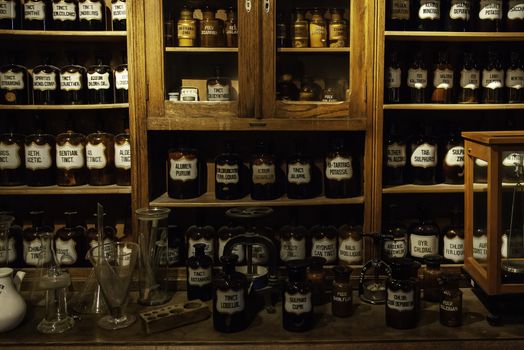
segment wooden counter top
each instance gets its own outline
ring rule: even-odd
[[[524,349],[524,325],[511,325],[499,327],[491,327],[485,320],[485,309],[470,290],[464,290],[464,325],[458,329],[441,326],[439,322],[438,305],[434,304],[424,303],[420,324],[416,329],[401,331],[386,327],[384,323],[384,306],[373,306],[357,302],[356,311],[352,317],[345,319],[337,318],[331,315],[330,304],[320,307],[326,311],[318,317],[316,326],[312,331],[305,333],[293,333],[283,330],[279,313],[270,315],[262,311],[246,331],[233,334],[222,334],[213,330],[211,318],[202,322],[161,333],[147,335],[142,331],[140,321],[125,330],[107,331],[95,326],[95,317],[85,317],[76,324],[75,328],[61,335],[44,335],[37,332],[36,327],[43,312],[41,309],[34,310],[20,327],[10,332],[0,335],[0,348],[35,349],[56,349],[62,347],[69,349],[91,349],[95,346],[102,346],[106,349],[199,349],[206,350],[221,347],[225,350],[248,348],[252,350],[261,349],[338,349],[393,349],[397,350],[410,349],[476,349]],[[131,305],[130,309],[138,310],[136,305]]]

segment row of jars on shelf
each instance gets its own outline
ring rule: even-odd
[[[519,0],[388,0],[386,11],[386,30],[408,30],[437,31],[442,30],[456,32],[476,31],[483,32],[497,32],[501,31],[516,32],[524,31],[524,4]]]
[[[78,186],[87,184],[95,186],[102,186],[116,184],[122,186],[130,186],[131,153],[129,132],[127,128],[122,133],[115,136],[109,133],[98,131],[86,136],[75,131],[71,121],[66,132],[55,136],[45,133],[41,122],[36,120],[36,133],[26,136],[15,133],[13,126],[8,120],[9,127],[6,133],[0,134],[0,186],[16,186],[25,184],[29,186]]]
[[[284,73],[280,77],[276,87],[276,100],[293,101],[311,101],[334,102],[347,100],[348,91],[347,88],[347,79],[314,79],[311,77],[306,75],[301,78],[303,79],[294,79],[293,75],[289,73]]]
[[[324,195],[329,198],[346,198],[360,195],[360,188],[358,180],[359,167],[355,167],[355,156],[348,152],[342,139],[333,139],[330,150],[325,154],[323,168],[323,175],[311,156],[304,153],[298,142],[295,154],[287,158],[285,175],[279,160],[276,155],[270,152],[268,144],[262,141],[258,142],[249,160],[249,168],[244,164],[244,160],[234,150],[230,143],[226,143],[223,152],[215,158],[215,171],[213,175],[215,179],[215,195],[217,199],[231,200],[243,198],[249,193],[254,200],[272,200],[281,197],[285,191],[288,197],[294,199],[301,199],[312,198],[320,195],[322,191],[322,176],[324,180]],[[196,149],[184,146],[179,147],[169,150],[168,161],[168,197],[179,199],[196,198],[205,193],[207,176],[206,169],[206,164]]]
[[[485,63],[481,65],[473,52],[467,51],[462,54],[462,62],[459,67],[455,67],[450,59],[448,50],[444,49],[438,51],[435,60],[431,65],[427,59],[428,51],[423,49],[415,52],[408,65],[400,60],[398,51],[392,51],[388,53],[385,71],[385,103],[398,103],[402,102],[419,103],[524,103],[524,64],[520,51],[512,50],[505,65],[499,52],[490,47]]]
[[[104,0],[4,0],[0,2],[0,28],[14,30],[18,29],[33,30],[105,30],[126,31],[126,0],[111,0],[110,12]],[[112,26],[108,25],[106,20],[110,15]]]
[[[31,103],[39,105],[70,104],[101,104],[122,103],[128,102],[128,67],[125,53],[123,54],[122,63],[114,68],[104,63],[105,60],[102,55],[96,57],[96,64],[86,67],[76,64],[76,56],[71,54],[69,58],[69,64],[61,68],[51,65],[49,57],[43,57],[43,64],[36,66],[29,73],[26,67],[14,63],[13,58],[10,64],[0,67],[0,104],[11,104],[22,105]]]

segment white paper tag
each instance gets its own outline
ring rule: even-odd
[[[11,1],[1,0],[0,1],[0,19],[15,19],[16,17],[16,10],[15,6],[16,4],[16,0]]]
[[[387,167],[391,168],[395,168],[404,167],[406,164],[406,144],[393,143],[388,145],[386,150],[387,156]]]
[[[449,89],[453,88],[453,75],[454,77],[453,71],[449,69],[445,69],[441,70],[437,68],[434,72],[434,77],[433,84],[435,88],[444,89]]]
[[[524,84],[524,70],[520,69],[508,69],[506,73],[506,85],[508,88],[519,89],[523,88]]]
[[[115,151],[115,167],[121,169],[127,170],[131,168],[131,148],[130,144],[127,141],[122,144],[115,143],[114,147]]]
[[[170,159],[170,176],[172,180],[177,181],[183,181],[181,182],[189,181],[197,179],[198,175],[198,165],[197,167],[198,160],[197,158],[191,159],[187,159],[186,157],[182,157],[178,159]]]
[[[101,74],[97,72],[93,72],[95,73],[88,73],[87,76],[87,83],[88,89],[93,90],[106,90],[111,89],[111,87],[109,79],[109,72],[108,72]]]
[[[288,183],[300,185],[301,184],[307,184],[311,182],[311,169],[310,164],[305,164],[297,162],[295,163],[288,163],[288,173],[287,177],[288,179]]]
[[[267,164],[264,163],[260,164],[252,164],[252,183],[262,185],[268,184],[272,184],[276,182],[276,170],[274,164]]]
[[[26,168],[34,171],[37,170],[42,170],[51,168],[52,164],[51,146],[47,143],[43,145],[38,145],[33,142],[28,146],[27,144],[25,147],[25,164]]]
[[[338,156],[334,158],[326,158],[326,166],[325,175],[327,179],[332,180],[339,181],[348,180],[352,179],[353,175],[352,157],[344,157]]]
[[[408,71],[408,79],[407,83],[408,87],[418,89],[423,89],[427,87],[427,70],[423,69],[413,69],[411,67]]]
[[[498,20],[502,19],[502,0],[481,0],[480,5],[479,18],[483,20]]]
[[[0,73],[0,89],[11,91],[16,90],[22,90],[25,88],[24,77],[23,72],[14,72],[11,70],[5,71],[7,72]]]
[[[306,259],[306,240],[304,239],[298,240],[294,238],[289,238],[291,239],[281,240],[280,249],[280,257],[282,261],[286,262],[292,260]]]
[[[420,19],[439,20],[440,18],[440,1],[438,0],[420,0],[419,17]]]
[[[452,0],[449,12],[449,17],[454,20],[461,20],[468,21],[470,17],[470,11],[471,5],[469,0]]]
[[[522,0],[509,0],[507,18],[511,20],[524,20],[524,1]]]
[[[452,261],[456,263],[464,261],[464,240],[458,236],[451,239],[444,235],[443,250],[443,254],[444,258]]]
[[[40,1],[36,2],[26,2],[24,5],[24,18],[27,20],[45,20],[46,14],[45,10],[46,4],[44,1]]]
[[[313,237],[312,244],[311,256],[314,257],[316,256],[325,258],[327,264],[334,263],[337,257],[336,243],[336,238],[330,239],[325,237],[319,240],[314,238]]]
[[[355,240],[350,237],[339,242],[339,250],[338,254],[339,260],[343,261],[349,264],[354,264],[358,263],[362,261],[362,249],[363,243],[362,239],[360,240]]]
[[[60,265],[64,265],[69,266],[75,264],[78,258],[78,255],[76,249],[76,242],[72,239],[67,240],[65,241],[60,238],[55,239],[56,253],[56,257]]]
[[[126,18],[126,3],[122,1],[118,1],[114,3],[112,3],[112,19],[115,20],[125,20]]]
[[[84,154],[85,150],[83,144],[75,145],[67,142],[63,145],[56,145],[56,165],[58,169],[63,169],[67,170],[74,169],[80,169],[84,167],[85,162],[85,158]]]
[[[409,292],[404,292],[401,290],[394,291],[388,288],[387,291],[387,308],[392,309],[402,312],[408,311],[412,311],[415,307],[414,298],[414,292],[413,290]]]
[[[11,170],[19,168],[21,165],[21,158],[19,153],[20,147],[17,143],[8,145],[0,141],[0,170],[7,170],[7,169]]]
[[[189,285],[193,286],[197,286],[201,287],[210,284],[212,281],[212,276],[211,267],[207,268],[201,268],[201,267],[194,269],[189,267],[188,270],[188,281]]]
[[[44,91],[50,91],[55,90],[57,89],[56,74],[55,72],[45,73],[47,72],[42,71],[37,73],[33,73],[33,90]]]
[[[90,143],[86,144],[87,166],[88,169],[104,169],[107,165],[107,159],[105,154],[106,146],[101,142],[100,144],[94,145]]]
[[[464,147],[462,146],[455,146],[450,149],[447,153],[445,157],[445,163],[449,166],[455,166],[464,167]]]
[[[101,21],[103,16],[102,3],[100,2],[92,2],[88,0],[86,2],[80,3],[79,4],[79,19],[87,20],[88,21],[97,20]]]
[[[483,71],[482,78],[482,86],[486,88],[493,89],[503,88],[504,86],[504,71],[502,70],[495,70],[497,69],[488,70],[484,69]]]
[[[61,90],[68,91],[78,91],[82,89],[83,88],[82,83],[82,76],[80,72],[74,72],[72,73],[68,72],[64,72],[60,74],[60,86]]]
[[[115,71],[115,88],[118,90],[128,90],[128,69],[125,69],[121,71]]]
[[[245,307],[244,292],[244,288],[237,291],[233,290],[223,291],[217,288],[216,293],[216,308],[219,313],[231,315],[240,312],[244,311]]]
[[[417,145],[411,156],[411,165],[414,167],[419,167],[424,168],[435,167],[437,163],[437,159],[436,157],[437,151],[437,147],[433,145],[427,143],[423,143],[425,144]]]
[[[463,69],[461,72],[460,80],[460,84],[461,88],[475,90],[479,88],[480,84],[480,73],[478,70],[474,69],[469,70]]]
[[[74,2],[66,2],[63,0],[57,3],[53,2],[52,7],[52,14],[53,20],[58,21],[75,21],[77,17],[76,7]]]
[[[284,308],[286,312],[298,315],[308,313],[312,311],[312,305],[311,292],[304,294],[298,293],[292,294],[285,292]]]
[[[400,88],[401,84],[401,70],[400,68],[396,68],[388,67],[386,73],[386,84],[387,88]]]
[[[228,164],[216,164],[216,182],[220,184],[235,184],[239,183],[239,167],[237,163],[232,165]]]
[[[431,254],[438,254],[438,239],[435,235],[427,236],[423,236],[414,234],[410,234],[410,252],[411,256],[418,258],[422,258],[426,255]]]

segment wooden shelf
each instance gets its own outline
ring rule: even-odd
[[[219,53],[238,53],[238,48],[213,47],[166,47],[164,52],[173,53],[177,52],[190,53],[210,53],[214,52]]]
[[[0,110],[92,110],[115,109],[123,109],[129,107],[129,103],[117,103],[113,104],[91,104],[69,105],[0,105]]]
[[[170,198],[166,193],[150,202],[150,206],[171,207],[183,207],[187,208],[198,207],[230,207],[263,206],[269,206],[273,207],[278,206],[320,206],[335,205],[358,204],[364,203],[364,197],[360,196],[351,198],[337,199],[332,199],[321,196],[311,199],[289,199],[285,196],[279,198],[274,200],[253,200],[248,196],[242,199],[234,200],[216,200],[214,192],[208,192],[203,195],[195,199],[179,200]]]
[[[465,111],[470,110],[519,110],[524,109],[524,104],[520,103],[516,104],[431,104],[384,104],[383,107],[384,110],[461,110]]]
[[[449,184],[423,185],[405,184],[407,185],[403,185],[383,188],[382,193],[387,194],[396,194],[419,193],[464,193],[464,185],[460,184],[455,185]],[[473,187],[475,192],[487,192],[487,184],[475,183]],[[516,184],[508,183],[502,183],[503,188],[513,188]]]
[[[280,118],[299,118],[303,119],[314,118],[322,119],[339,118],[349,118],[350,101],[330,102],[295,101],[276,101],[275,108],[275,117]]]
[[[19,40],[42,40],[65,41],[125,41],[127,37],[127,31],[60,31],[20,30],[8,30],[0,29],[0,36],[2,39]]]
[[[384,34],[386,40],[405,41],[423,41],[427,42],[429,41],[452,42],[472,42],[515,41],[524,41],[524,32],[454,32],[432,31],[385,31]]]
[[[115,185],[103,186],[91,186],[87,185],[71,187],[64,187],[55,185],[55,186],[36,187],[24,186],[0,186],[0,195],[93,195],[116,194],[131,194],[131,186],[119,186]]]
[[[349,47],[344,47],[332,48],[327,47],[323,48],[277,48],[277,52],[286,53],[347,53],[351,52]]]

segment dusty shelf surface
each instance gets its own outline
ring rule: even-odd
[[[60,335],[44,335],[37,332],[36,327],[42,316],[43,308],[30,309],[28,316],[20,327],[8,333],[0,334],[0,347],[52,349],[59,347],[78,349],[87,349],[97,346],[114,349],[126,349],[133,347],[144,349],[215,349],[219,347],[226,349],[346,349],[449,349],[453,347],[463,349],[522,349],[524,345],[524,325],[511,325],[499,327],[489,326],[485,319],[486,310],[470,290],[466,289],[464,293],[464,325],[458,328],[448,328],[439,324],[438,304],[422,303],[422,316],[418,327],[411,330],[396,330],[385,326],[383,305],[374,306],[360,303],[354,293],[356,306],[353,316],[343,319],[331,315],[331,304],[318,307],[315,329],[305,333],[293,333],[285,331],[281,326],[280,305],[277,305],[277,314],[268,314],[264,311],[259,314],[245,331],[231,334],[219,333],[213,329],[212,319],[164,332],[148,335],[143,332],[139,320],[129,328],[115,331],[106,331],[96,326],[96,316],[83,316],[72,330]],[[174,300],[183,301],[185,293],[179,291]],[[129,311],[137,311],[139,307],[131,303]]]

